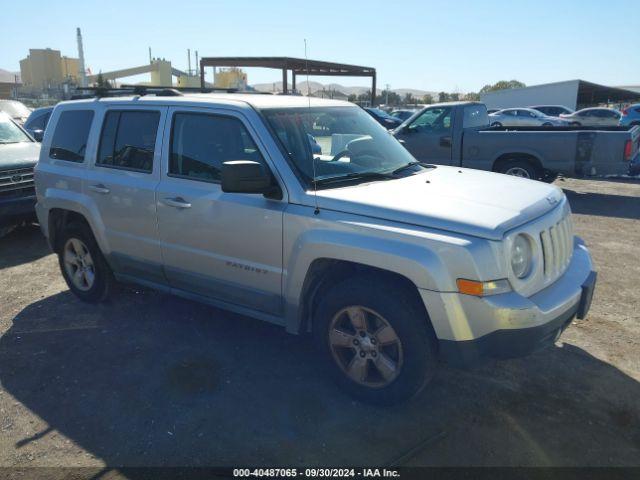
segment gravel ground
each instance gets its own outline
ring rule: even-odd
[[[96,307],[80,303],[68,290],[36,226],[15,231],[0,241],[0,467],[61,466],[92,467],[102,475],[117,466],[302,465],[563,465],[640,465],[640,304],[637,291],[640,280],[640,181],[557,180],[570,198],[577,231],[591,249],[600,277],[589,319],[573,323],[556,345],[525,359],[491,363],[470,372],[443,367],[429,390],[406,404],[387,409],[358,404],[338,390],[328,379],[308,339],[291,336],[275,326],[155,292],[127,287],[108,303]]]

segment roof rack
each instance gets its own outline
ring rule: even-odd
[[[205,87],[185,87],[163,86],[127,85],[123,85],[119,87],[78,87],[75,91],[90,92],[86,94],[74,94],[71,99],[98,98],[136,95],[143,96],[147,95],[164,96],[181,96],[185,93],[210,93],[215,92],[238,93],[251,93],[262,94],[265,92],[250,91],[246,92],[244,91],[240,92],[235,88]]]

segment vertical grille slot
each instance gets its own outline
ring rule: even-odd
[[[564,272],[570,261],[573,250],[573,230],[570,217],[566,216],[556,224],[547,229],[540,232],[540,239],[542,247],[544,274],[545,278],[550,279],[554,279]]]

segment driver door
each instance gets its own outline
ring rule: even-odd
[[[413,156],[419,161],[446,165],[452,165],[452,124],[451,119],[452,111],[451,107],[432,107],[424,110],[415,120],[396,135],[398,139]]]

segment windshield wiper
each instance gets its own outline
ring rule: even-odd
[[[408,169],[417,165],[420,165],[426,168],[433,167],[432,165],[419,161],[412,161],[396,169],[391,172],[392,175],[396,175],[407,169]]]
[[[11,144],[20,143],[22,142],[16,141],[0,141],[0,144]]]
[[[344,175],[324,178],[315,181],[315,185],[325,185],[335,183],[345,182],[357,180],[384,180],[397,179],[398,177],[392,173],[374,172],[355,172]]]

